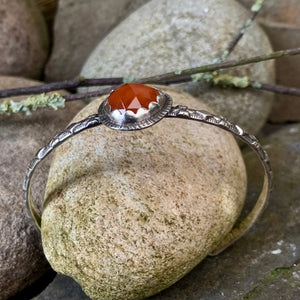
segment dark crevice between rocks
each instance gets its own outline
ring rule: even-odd
[[[57,273],[53,270],[52,269],[48,271],[41,278],[20,292],[14,296],[10,298],[6,300],[29,300],[38,295],[53,281]]]

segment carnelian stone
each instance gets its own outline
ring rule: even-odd
[[[122,116],[127,111],[132,111],[133,113],[137,113],[138,109],[141,108],[149,109],[149,104],[152,102],[157,102],[157,97],[159,93],[156,89],[142,84],[125,84],[113,91],[108,98],[108,104],[110,105],[111,111],[118,110]]]

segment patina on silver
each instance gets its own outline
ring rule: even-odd
[[[146,128],[155,124],[165,117],[170,118],[179,118],[196,121],[212,125],[218,127],[231,133],[247,144],[257,155],[264,169],[264,180],[262,190],[255,205],[250,212],[242,221],[238,222],[219,244],[211,255],[215,255],[221,252],[233,243],[247,232],[255,222],[266,206],[272,189],[272,172],[268,156],[266,152],[262,147],[256,137],[247,133],[240,127],[232,123],[222,116],[217,116],[206,111],[191,109],[185,106],[172,106],[172,98],[159,90],[159,100],[154,105],[150,104],[148,110],[141,113],[132,114],[128,114],[122,119],[114,117],[106,100],[100,105],[98,113],[90,116],[69,126],[62,132],[53,137],[47,145],[39,150],[31,162],[27,170],[25,179],[23,184],[24,200],[26,204],[29,216],[34,220],[36,226],[40,231],[41,223],[41,216],[32,198],[31,191],[31,180],[34,172],[39,163],[51,152],[69,138],[87,129],[104,124],[112,129],[125,131],[140,130]]]

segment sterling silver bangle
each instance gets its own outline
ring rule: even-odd
[[[185,106],[172,106],[172,98],[165,93],[152,87],[139,84],[125,84],[112,92],[102,103],[99,108],[98,113],[90,116],[69,126],[62,132],[53,137],[47,145],[39,150],[28,167],[23,185],[24,198],[29,216],[33,219],[38,229],[41,227],[41,216],[33,201],[31,193],[31,180],[34,172],[39,163],[51,152],[69,138],[77,134],[86,129],[101,125],[105,125],[112,129],[126,131],[143,129],[155,124],[165,117],[170,118],[179,118],[197,121],[215,126],[230,132],[248,145],[257,155],[264,169],[264,180],[262,190],[255,205],[250,212],[244,219],[234,226],[230,233],[222,240],[212,255],[218,254],[238,239],[247,232],[265,208],[270,195],[272,184],[272,172],[268,156],[258,141],[256,137],[247,133],[240,127],[232,123],[222,116],[217,116],[206,111],[191,109]]]

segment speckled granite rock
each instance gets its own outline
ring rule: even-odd
[[[83,67],[81,74],[86,77],[132,76],[138,78],[201,65],[210,63],[225,50],[235,33],[249,14],[240,4],[231,0],[214,0],[210,1],[200,0],[176,0],[172,1],[162,0],[152,0],[137,10],[111,32],[95,49]],[[180,86],[186,91],[196,96],[210,107],[217,113],[225,116],[242,126],[252,133],[256,133],[265,122],[271,107],[273,95],[259,92],[214,88],[205,84],[190,83]],[[229,58],[236,59],[270,52],[271,48],[268,39],[262,30],[255,23]],[[247,75],[259,81],[272,82],[274,77],[273,62],[268,62],[239,68],[227,72],[236,75]]]
[[[259,20],[270,39],[274,50],[279,50],[299,47],[300,41],[300,20],[299,16],[300,12],[300,0],[289,0],[283,1],[269,0],[264,2],[264,6],[259,15]],[[300,103],[298,97],[287,95],[276,95],[276,99],[270,116],[271,122],[300,121]],[[300,87],[300,56],[295,56],[276,60],[276,75],[278,84],[294,87]],[[253,1],[249,0],[239,0],[248,7],[251,7]]]
[[[114,131],[105,127],[96,127],[74,137],[61,146],[56,153],[51,166],[46,195],[46,205],[42,220],[42,233],[43,247],[47,258],[54,269],[59,272],[73,277],[79,282],[85,292],[93,299],[140,299],[158,292],[177,281],[199,263],[215,246],[230,229],[238,216],[243,203],[246,181],[243,163],[237,144],[230,134],[214,127],[188,121],[164,119],[157,125],[142,131],[126,132]],[[164,90],[172,96],[175,103],[208,110],[206,106],[187,94],[166,87]],[[97,111],[101,98],[93,102],[77,115],[74,120],[78,120]]]
[[[33,0],[0,0],[0,54],[0,74],[5,75],[10,75],[27,77],[32,78],[38,78],[41,76],[43,68],[47,58],[49,45],[48,38],[48,34],[44,20],[35,4]]]
[[[149,0],[112,0],[106,1],[84,0],[60,0],[54,26],[54,47],[49,61],[46,67],[46,81],[55,81],[69,79],[78,76],[85,61],[95,47],[113,27],[138,7]]]
[[[299,183],[300,179],[300,124],[296,124],[284,128],[263,139],[262,143],[269,153],[274,172],[274,189],[268,207],[256,225],[240,240],[220,255],[215,257],[210,257],[205,260],[189,274],[175,285],[161,294],[151,298],[151,300],[165,300],[169,299],[176,300],[210,300],[237,299],[250,300],[281,299],[294,300],[298,299],[300,288],[299,268],[300,264],[300,222],[299,217],[300,205],[299,201],[300,197]],[[254,194],[260,189],[262,180],[259,166],[255,154],[245,151],[246,164],[249,172],[248,180],[250,184],[248,193],[251,199],[255,198]]]
[[[27,167],[37,150],[47,142],[51,136],[59,130],[63,129],[67,123],[77,110],[83,107],[82,103],[74,103],[68,105],[68,109],[59,111],[39,111],[30,116],[17,115],[13,116],[0,116],[0,147],[1,151],[0,166],[1,171],[0,176],[0,253],[0,300],[7,299],[33,282],[42,276],[49,266],[45,258],[41,247],[40,238],[31,221],[27,218],[22,196],[22,185]],[[0,89],[34,85],[40,82],[12,77],[8,77],[0,76]],[[45,163],[41,168],[43,174],[37,178],[37,195],[41,196],[49,163]]]

